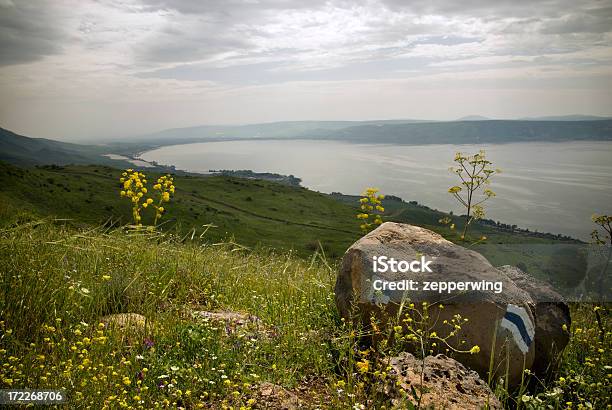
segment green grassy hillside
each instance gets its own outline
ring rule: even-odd
[[[108,149],[102,146],[86,145],[68,143],[42,138],[32,138],[16,134],[6,129],[0,128],[0,160],[23,166],[30,166],[38,164],[88,164],[92,163],[105,164],[117,167],[126,166],[130,164],[120,160],[113,160],[102,155],[109,153]]]
[[[128,229],[129,203],[118,195],[120,170],[101,166],[57,166],[26,169],[0,163],[0,388],[64,388],[70,403],[65,408],[245,408],[281,408],[289,395],[307,408],[392,408],[390,399],[379,392],[395,382],[385,363],[404,346],[387,327],[380,333],[394,339],[375,352],[363,349],[361,331],[340,319],[334,303],[333,288],[340,254],[361,234],[356,227],[356,197],[322,194],[276,183],[227,177],[175,176],[176,195],[168,205],[161,232]],[[607,402],[610,383],[610,318],[605,309],[573,305],[572,340],[563,357],[560,374],[551,381],[539,381],[526,374],[526,382],[538,386],[534,391],[508,391],[492,380],[492,388],[507,408],[516,408],[527,401],[562,409],[570,402],[601,409]],[[456,240],[456,233],[439,225],[440,212],[390,197],[385,202],[386,218],[428,226]],[[547,244],[560,241],[497,230],[482,225],[474,232],[507,246],[519,243]],[[113,324],[107,315],[130,313],[144,316],[127,325]],[[242,322],[211,318],[210,313],[240,315]],[[405,391],[398,408],[409,408],[412,392]],[[518,255],[536,266],[541,256]],[[429,335],[429,323],[420,323],[421,334]],[[507,249],[490,258],[513,255]]]
[[[282,249],[294,249],[303,255],[310,254],[319,247],[319,242],[332,257],[341,255],[349,244],[358,238],[360,233],[354,218],[355,211],[351,207],[309,190],[270,182],[219,176],[210,177],[176,176],[176,194],[163,220],[162,229],[166,231],[178,231],[184,234],[195,231],[196,237],[209,227],[204,237],[205,241],[214,242],[233,237],[237,243],[248,246],[264,245]],[[33,213],[71,219],[76,223],[100,224],[110,220],[120,224],[127,224],[131,215],[129,202],[119,196],[119,170],[101,166],[75,166],[22,169],[6,164],[0,166],[0,197]],[[152,219],[145,218],[144,223],[152,223]]]
[[[332,297],[337,265],[321,256],[307,260],[290,253],[265,250],[246,250],[229,242],[205,247],[199,241],[163,234],[88,227],[80,230],[64,222],[46,219],[27,222],[0,228],[0,388],[64,388],[69,403],[63,408],[183,408],[236,409],[281,408],[288,395],[300,401],[303,408],[348,409],[357,408],[411,408],[407,402],[416,403],[411,391],[398,392],[403,401],[394,407],[382,389],[394,384],[394,376],[387,371],[387,360],[403,347],[397,336],[374,353],[360,345],[361,331],[340,320]],[[591,306],[573,306],[572,339],[563,356],[560,374],[551,381],[539,381],[528,375],[524,376],[538,387],[535,391],[506,392],[501,383],[492,386],[506,408],[525,408],[525,402],[534,402],[537,408],[568,408],[568,402],[588,408],[605,408],[610,386],[610,333],[599,333],[599,326],[610,329],[610,316],[600,308],[600,326]],[[203,317],[199,312],[239,312],[249,318],[242,324]],[[135,320],[125,327],[108,321],[106,315],[125,313],[145,315],[146,323]],[[421,323],[422,334],[429,335],[428,323]],[[381,328],[381,338],[392,334],[390,329]],[[425,339],[425,349],[435,347]],[[4,215],[15,210],[3,209]]]
[[[355,215],[359,197],[340,195],[326,195],[305,189],[265,181],[219,176],[205,177],[201,176],[175,175],[176,195],[167,208],[162,227],[166,231],[177,231],[183,234],[191,233],[196,237],[206,230],[203,240],[214,243],[232,237],[238,243],[248,246],[262,245],[286,250],[293,249],[303,256],[310,255],[320,247],[332,259],[340,256],[361,235]],[[53,166],[24,169],[0,163],[0,199],[37,215],[50,215],[60,218],[69,218],[75,223],[100,224],[112,221],[119,224],[127,224],[131,215],[129,202],[119,196],[119,170],[103,166]],[[438,222],[445,214],[420,205],[391,198],[384,201],[387,212],[384,219],[419,225],[434,230],[453,240],[456,234]],[[487,236],[489,242],[499,244],[528,243],[554,243],[554,240],[501,231],[485,226],[477,226],[473,232],[476,237]],[[461,219],[455,217],[454,221],[461,227]],[[152,223],[151,215],[142,222]]]

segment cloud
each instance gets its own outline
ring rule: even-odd
[[[0,65],[8,65],[32,62],[49,55],[61,53],[62,49],[61,43],[66,37],[66,33],[63,32],[58,24],[57,15],[51,3],[43,1],[21,1],[1,0],[0,5]]]
[[[589,9],[578,13],[565,15],[559,18],[553,19],[543,23],[540,32],[544,34],[562,34],[585,33],[604,33],[612,31],[612,7]]]
[[[134,113],[133,123],[112,125],[136,130],[155,120],[156,127],[232,121],[234,105],[242,110],[236,121],[301,118],[307,114],[315,119],[336,115],[399,117],[445,117],[450,109],[447,103],[463,93],[466,100],[483,101],[474,96],[486,94],[489,102],[513,89],[518,91],[512,95],[534,96],[525,106],[533,106],[534,101],[557,101],[552,94],[577,96],[573,101],[558,103],[560,110],[574,104],[578,113],[590,95],[596,95],[602,114],[612,112],[612,97],[605,93],[612,77],[612,9],[605,1],[545,0],[462,0],[410,0],[90,0],[32,1],[0,0],[0,124],[16,122],[26,132],[32,126],[28,115],[15,113],[36,106],[42,114],[39,130],[52,123],[54,128],[96,134],[113,120],[112,113],[128,122],[130,112]],[[402,103],[402,95],[425,95],[428,89],[440,102],[430,105]],[[84,119],[80,125],[68,120],[77,108],[96,124],[90,132]],[[455,117],[479,111],[475,105],[456,108]],[[45,106],[53,106],[54,117],[44,115]],[[518,105],[513,112],[535,116]],[[481,112],[485,115],[505,117],[507,113]],[[108,113],[100,119],[96,113]]]

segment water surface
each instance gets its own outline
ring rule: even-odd
[[[419,146],[368,144],[355,144],[336,141],[287,140],[241,140],[168,146],[141,154],[144,160],[174,165],[179,169],[205,173],[212,169],[250,169],[256,172],[272,172],[301,177],[305,186],[316,191],[358,194],[367,186],[377,186],[383,193],[397,195],[407,201],[414,200],[439,210],[462,212],[447,190],[457,179],[448,171],[456,151],[472,153],[485,148],[488,158],[504,172],[493,177],[491,187],[498,195],[487,203],[487,217],[496,220],[543,232],[564,233],[587,240],[594,225],[589,220],[593,213],[612,213],[612,142],[524,143],[472,145],[425,145]]]

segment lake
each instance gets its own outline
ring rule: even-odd
[[[140,155],[148,161],[174,165],[179,169],[205,173],[212,169],[250,169],[256,172],[272,172],[300,177],[305,187],[327,193],[335,191],[347,194],[359,194],[366,186],[376,186],[382,193],[397,195],[408,201],[413,200],[436,209],[461,213],[461,209],[446,190],[457,183],[456,177],[448,171],[456,152],[473,153],[485,148],[488,159],[503,172],[493,177],[491,187],[498,195],[486,203],[486,217],[538,231],[567,234],[587,240],[594,226],[589,218],[594,213],[612,213],[612,142],[521,143],[473,145],[427,145],[413,146],[403,145],[357,144],[335,141],[295,140],[242,140],[167,146]]]

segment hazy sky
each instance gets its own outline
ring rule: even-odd
[[[399,118],[450,119],[473,114],[502,118],[575,113],[612,115],[612,0],[600,1],[467,0],[357,1],[283,0],[47,0],[0,0],[0,126],[26,135],[67,139],[129,135],[192,125],[310,119],[378,119]]]

